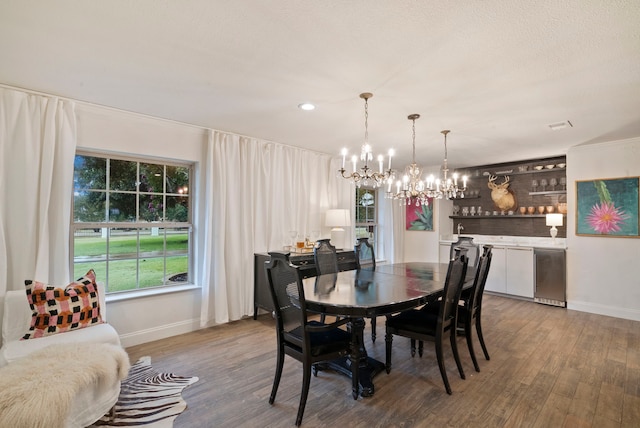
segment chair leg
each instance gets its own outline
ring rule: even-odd
[[[465,328],[464,326],[466,340],[470,355],[476,372],[480,372],[480,370],[475,353],[472,341],[472,329],[471,320],[467,319],[465,322]]]
[[[443,380],[447,394],[451,395],[452,391],[448,380],[444,363],[443,353],[442,346],[442,340],[436,340],[436,353],[438,365],[440,370],[441,376]]]
[[[387,331],[385,336],[386,352],[386,359],[385,364],[386,372],[390,374],[391,368],[391,358],[392,348],[393,334],[388,331]]]
[[[299,407],[296,420],[296,426],[300,426],[303,416],[304,411],[306,404],[310,384],[311,374],[311,365],[307,363],[303,363],[303,382],[301,394]]]
[[[276,371],[272,388],[271,394],[269,400],[269,404],[273,404],[275,400],[276,395],[279,384],[281,378],[284,361],[284,350],[279,347],[277,354]]]
[[[421,357],[423,356],[424,348],[424,343],[423,341],[419,341],[418,344],[418,351],[419,357]]]
[[[478,337],[479,340],[485,356],[486,360],[490,360],[490,357],[486,347],[482,332],[480,319],[480,315],[479,312],[476,316],[475,320],[475,324]]]
[[[350,358],[351,367],[352,387],[352,395],[355,401],[357,400],[360,394],[359,375],[359,368],[360,356],[359,347],[356,347],[350,354],[349,358]]]
[[[410,339],[410,345],[411,353],[411,357],[414,357],[416,353],[416,343],[415,339]]]
[[[457,346],[457,334],[455,326],[452,326],[450,330],[450,340],[453,353],[456,364],[461,378],[466,380],[466,377],[462,367]]]
[[[372,317],[370,322],[371,326],[371,332],[372,342],[375,343],[376,337],[376,318],[374,317]]]

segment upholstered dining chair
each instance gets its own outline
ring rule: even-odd
[[[419,309],[413,309],[391,316],[387,316],[386,327],[386,371],[390,374],[393,335],[408,337],[414,341],[430,341],[435,342],[435,349],[438,364],[447,394],[452,394],[445,367],[443,353],[443,344],[448,335],[450,341],[455,361],[461,378],[466,379],[460,360],[456,340],[457,310],[458,303],[465,278],[468,260],[463,252],[458,251],[455,256],[449,263],[439,312],[437,314]],[[412,357],[415,352],[412,345]]]
[[[265,269],[275,310],[277,341],[276,370],[269,403],[274,404],[283,369],[285,354],[303,363],[303,378],[301,395],[296,420],[296,426],[301,424],[308,395],[312,371],[317,376],[316,364],[333,360],[345,355],[350,355],[351,361],[353,389],[358,391],[358,349],[351,350],[352,334],[339,327],[348,323],[350,319],[342,319],[330,324],[308,319],[308,314],[301,274],[298,268],[289,262],[288,253],[270,252],[271,260],[265,263]]]
[[[467,252],[466,254],[469,260],[469,266],[476,267],[478,263],[478,261],[480,254],[480,245],[473,243],[473,237],[459,236],[456,242],[451,243],[450,250],[450,259],[454,258],[456,248],[466,248]]]
[[[473,329],[475,329],[486,360],[491,360],[483,336],[481,324],[482,298],[491,263],[493,245],[483,245],[483,252],[479,259],[478,265],[475,274],[473,286],[468,293],[462,293],[458,308],[457,334],[465,336],[470,355],[476,371],[480,373],[480,370],[474,350],[472,338]],[[435,314],[439,312],[441,303],[439,300],[424,306],[422,310]]]

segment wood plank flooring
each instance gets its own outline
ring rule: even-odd
[[[484,360],[479,343],[475,342],[481,373],[475,372],[463,337],[458,340],[466,381],[459,377],[450,351],[445,355],[448,375],[453,391],[451,396],[446,394],[438,369],[432,343],[425,343],[424,357],[411,358],[408,338],[394,337],[391,374],[381,373],[374,380],[376,391],[373,397],[352,399],[350,380],[334,372],[322,371],[312,381],[303,421],[305,427],[543,427],[640,427],[640,322],[595,315],[497,296],[485,295],[483,319],[483,328],[491,360]],[[198,376],[201,380],[183,391],[188,407],[175,421],[175,427],[294,427],[302,380],[300,363],[286,356],[282,380],[274,406],[268,404],[275,366],[275,330],[270,315],[261,315],[257,321],[247,319],[126,349],[132,362],[144,355],[150,355],[153,368],[186,376]],[[384,316],[378,319],[378,339],[372,344],[369,328],[365,329],[368,354],[384,362]]]

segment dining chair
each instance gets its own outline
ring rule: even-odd
[[[465,336],[470,355],[476,371],[480,373],[480,370],[474,350],[472,338],[472,333],[474,326],[486,360],[491,360],[483,336],[481,324],[482,298],[491,263],[493,245],[483,245],[483,254],[480,256],[478,266],[475,274],[473,286],[468,293],[462,293],[458,308],[457,334]],[[433,314],[438,313],[441,304],[440,300],[426,305],[421,310],[430,312]],[[422,343],[418,344],[421,348]]]
[[[375,270],[376,266],[375,253],[373,246],[369,242],[368,238],[364,237],[365,238],[358,238],[358,241],[354,248],[355,254],[356,255],[357,269]],[[376,337],[376,318],[371,316],[370,321],[372,342],[375,343]]]
[[[356,256],[357,266],[358,269],[368,269],[375,270],[376,264],[374,247],[373,246],[366,237],[364,238],[358,238],[358,241],[354,248]]]
[[[469,266],[476,267],[478,263],[478,261],[480,254],[480,245],[473,243],[473,237],[459,236],[456,242],[451,243],[450,250],[450,259],[454,258],[456,248],[467,248],[467,256],[469,260]]]
[[[352,383],[353,390],[358,392],[358,366],[359,350],[351,348],[352,334],[339,327],[351,321],[347,318],[328,324],[309,319],[302,281],[302,276],[298,268],[290,263],[288,253],[270,252],[271,260],[265,263],[265,269],[275,310],[277,342],[276,370],[269,403],[274,404],[283,369],[285,354],[303,363],[303,380],[300,401],[296,419],[297,427],[301,424],[309,390],[311,375],[317,376],[317,363],[330,361],[345,355],[350,355]]]
[[[457,251],[455,257],[449,263],[443,291],[442,302],[438,314],[418,309],[413,309],[391,316],[387,316],[386,327],[386,371],[390,374],[393,335],[407,337],[413,340],[435,342],[435,349],[438,364],[447,394],[453,394],[446,373],[443,354],[443,344],[448,334],[454,357],[461,378],[466,379],[459,357],[456,340],[457,310],[458,303],[465,278],[468,260],[463,252]],[[415,352],[412,348],[412,357]]]
[[[339,271],[336,248],[330,243],[330,239],[319,239],[314,246],[314,262],[317,274],[320,275],[332,273],[336,273]],[[325,322],[326,316],[323,312],[321,315],[321,322]]]
[[[337,273],[339,269],[338,264],[336,249],[330,242],[330,239],[318,239],[314,247],[314,261],[317,273],[319,275],[330,273]]]

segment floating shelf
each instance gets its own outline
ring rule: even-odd
[[[454,219],[465,219],[469,220],[480,219],[511,219],[515,218],[519,219],[530,218],[546,218],[546,214],[528,214],[522,215],[518,214],[510,215],[507,214],[503,215],[492,215],[488,216],[484,215],[478,215],[470,216],[472,215],[464,216],[460,215],[454,216],[449,216],[449,218]],[[565,216],[567,214],[562,214]]]
[[[555,191],[548,191],[532,192],[527,193],[530,195],[548,195],[565,194],[568,192],[565,190],[559,190]]]

